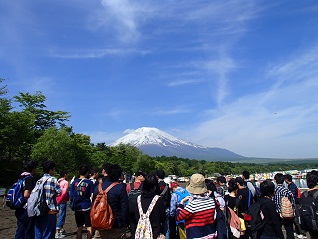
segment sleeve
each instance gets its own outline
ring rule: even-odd
[[[192,216],[192,213],[185,209],[182,204],[179,204],[177,209],[176,212],[176,219],[177,221],[186,220],[191,216]],[[189,205],[190,204],[186,205],[189,206]]]
[[[34,184],[34,178],[32,177],[26,177],[24,183],[24,190],[27,190],[31,192],[33,190]]]
[[[178,198],[177,199],[178,195],[176,193],[172,193],[170,204],[170,215],[171,217],[175,217],[176,215],[177,204]]]

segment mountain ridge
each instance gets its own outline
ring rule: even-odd
[[[247,158],[243,156],[222,148],[216,148],[206,147],[189,142],[175,137],[165,132],[153,127],[142,127],[137,129],[125,136],[116,140],[108,146],[116,146],[120,144],[129,144],[134,146],[140,149],[144,153],[154,157],[159,156],[173,156],[192,159],[212,161],[218,161],[222,160],[227,161],[237,161]]]

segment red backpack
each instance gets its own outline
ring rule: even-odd
[[[99,230],[106,230],[111,229],[115,221],[115,216],[113,213],[112,209],[108,203],[108,199],[107,194],[110,189],[116,185],[120,183],[114,182],[104,191],[103,192],[101,182],[98,186],[99,193],[96,198],[91,209],[90,215],[91,219],[91,223],[93,228]]]

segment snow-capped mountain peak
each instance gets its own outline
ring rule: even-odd
[[[152,127],[141,127],[129,134],[115,141],[114,143],[110,144],[110,146],[116,146],[120,144],[120,143],[125,144],[130,144],[134,146],[139,147],[143,145],[150,145],[167,146],[174,147],[184,145],[190,146],[198,148],[205,148],[205,147],[193,144],[183,140],[177,138],[156,128]]]

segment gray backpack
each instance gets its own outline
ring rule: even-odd
[[[28,217],[41,216],[42,216],[46,215],[49,211],[50,210],[48,206],[46,201],[46,197],[44,191],[44,186],[45,182],[51,177],[43,177],[37,181],[36,185],[32,191],[30,197],[28,198],[27,205],[27,209]]]

